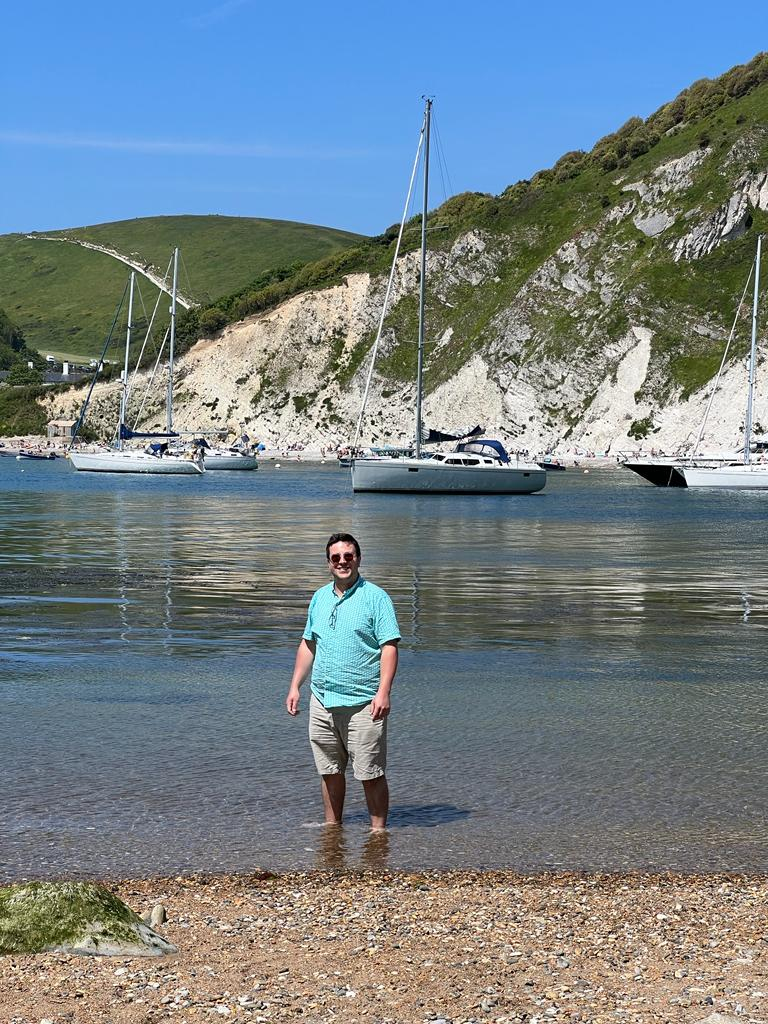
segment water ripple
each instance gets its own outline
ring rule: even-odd
[[[21,465],[0,459],[0,747],[4,751],[5,801],[0,831],[7,877],[89,871],[94,875],[270,866],[421,866],[730,869],[768,869],[764,673],[768,572],[763,497],[656,490],[619,471],[560,474],[536,499],[351,495],[346,474],[331,466],[263,466],[257,474],[209,474],[201,480],[118,480],[74,472],[63,463]],[[310,594],[327,579],[322,550],[328,534],[350,529],[364,545],[363,571],[393,594],[403,634],[403,657],[394,695],[391,780],[395,805],[386,850],[366,847],[362,795],[350,786],[349,824],[340,849],[301,827],[316,814],[316,783],[306,748],[305,718],[290,721],[281,704]]]

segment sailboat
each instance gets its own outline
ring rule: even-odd
[[[241,471],[246,470],[256,470],[258,466],[257,454],[250,448],[248,439],[242,439],[239,443],[226,447],[218,447],[210,445],[203,439],[197,443],[203,458],[206,471],[225,470]]]
[[[745,454],[744,448],[729,452],[723,451],[708,453],[700,452],[700,445],[740,316],[743,303],[754,271],[757,275],[759,271],[760,238],[758,238],[757,258],[750,272],[739,303],[698,435],[690,450],[686,453],[680,452],[672,456],[654,455],[650,457],[627,455],[620,458],[620,464],[655,486],[684,488],[689,486],[684,470],[707,470],[705,475],[709,480],[709,469],[732,469]],[[764,440],[755,442],[755,447],[764,450],[768,446]],[[720,474],[712,480],[724,479],[724,474]],[[752,444],[751,439],[747,439],[747,448]],[[750,462],[748,451],[745,461]]]
[[[620,460],[620,465],[624,468],[630,470],[651,484],[661,487],[676,487],[685,488],[687,485],[683,470],[686,466],[715,467],[732,463],[738,458],[739,452],[702,453],[697,455],[652,456],[648,457],[628,456]]]
[[[691,465],[681,468],[687,487],[725,488],[730,489],[768,489],[768,462],[752,462],[753,398],[754,394],[757,348],[757,336],[759,301],[759,287],[762,235],[758,235],[755,262],[755,272],[751,340],[743,452],[743,462],[712,467]]]
[[[424,118],[389,281],[371,361],[362,407],[352,448],[351,472],[353,492],[396,492],[419,493],[504,494],[532,493],[545,488],[547,472],[535,463],[510,457],[499,440],[478,437],[480,427],[466,433],[449,435],[425,431],[422,419],[426,268],[426,236],[429,190],[429,160],[432,99],[425,98]],[[389,297],[422,144],[424,148],[423,203],[421,222],[421,261],[417,363],[414,453],[412,457],[383,458],[356,457],[357,443]],[[427,444],[432,440],[459,440],[456,450],[449,453],[423,454],[421,448],[426,439]]]
[[[191,453],[189,457],[176,457],[168,453],[168,439],[179,436],[173,429],[172,406],[173,370],[176,322],[176,304],[179,249],[175,248],[173,262],[173,279],[169,352],[169,371],[166,410],[166,430],[162,433],[142,433],[131,430],[126,424],[129,389],[129,357],[131,338],[135,274],[131,273],[130,282],[124,368],[122,375],[122,387],[116,447],[105,447],[95,451],[82,451],[71,446],[67,454],[74,468],[79,471],[137,473],[172,475],[201,475],[204,471],[202,458]],[[165,439],[143,450],[126,448],[124,442],[133,439]],[[93,382],[81,412],[74,432],[73,445],[84,418],[93,388]]]

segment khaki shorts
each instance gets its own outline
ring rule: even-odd
[[[343,774],[351,758],[354,776],[359,782],[375,779],[385,775],[387,747],[387,718],[375,721],[371,718],[371,703],[327,710],[312,693],[309,712],[309,740],[319,775]]]

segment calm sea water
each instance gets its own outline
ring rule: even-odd
[[[98,876],[254,868],[361,867],[484,867],[598,869],[768,870],[767,495],[655,489],[620,469],[552,475],[543,494],[528,497],[352,496],[347,474],[334,465],[264,464],[255,474],[211,473],[200,479],[126,478],[74,472],[66,462],[30,463],[0,458],[0,756],[3,810],[0,819],[0,877],[63,875]],[[404,636],[391,724],[392,829],[371,841],[359,785],[350,781],[347,823],[339,836],[317,826],[320,795],[305,736],[306,714],[290,720],[283,701],[310,594],[325,581],[324,542],[337,529],[351,530],[363,543],[364,573],[390,590]]]

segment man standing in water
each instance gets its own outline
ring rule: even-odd
[[[326,558],[333,581],[315,592],[310,602],[306,627],[297,652],[293,674],[286,701],[287,712],[294,717],[299,713],[300,688],[311,672],[309,738],[321,784],[326,824],[341,824],[346,787],[345,770],[351,758],[354,776],[363,784],[372,830],[385,829],[390,798],[385,774],[387,731],[391,686],[397,670],[400,633],[392,602],[386,591],[360,576],[361,549],[356,539],[348,533],[334,533],[326,544]]]

